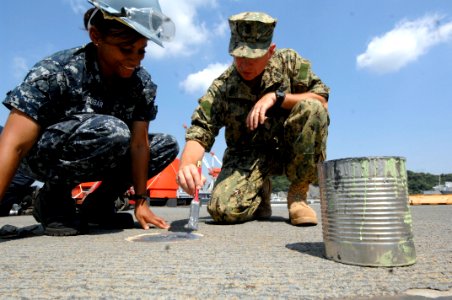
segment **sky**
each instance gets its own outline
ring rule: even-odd
[[[158,87],[156,102],[159,108],[157,119],[150,124],[150,131],[169,133],[176,137],[182,150],[184,143],[184,125],[189,125],[192,113],[198,101],[210,84],[232,61],[228,48],[230,33],[227,20],[230,15],[246,11],[266,12],[278,20],[273,39],[278,48],[291,48],[311,61],[313,70],[331,89],[329,101],[330,122],[326,159],[331,160],[351,157],[398,156],[406,158],[407,170],[437,174],[452,173],[452,0],[319,0],[315,1],[295,0],[159,0],[164,14],[172,18],[176,26],[176,37],[162,48],[150,42],[142,65],[148,70]],[[2,2],[0,61],[0,93],[2,101],[7,92],[20,84],[29,69],[39,60],[60,50],[80,46],[89,42],[89,37],[83,27],[83,13],[92,6],[85,0],[16,0]],[[221,159],[225,146],[222,130],[211,152]],[[2,105],[0,109],[0,125],[6,121],[9,111]]]

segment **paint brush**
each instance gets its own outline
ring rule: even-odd
[[[195,193],[190,205],[190,214],[188,224],[188,228],[192,230],[198,230],[199,213],[200,211],[201,204],[199,198],[199,190],[200,189],[196,188]],[[201,177],[201,161],[198,161],[197,164],[198,172]]]

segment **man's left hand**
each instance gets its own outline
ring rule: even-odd
[[[256,129],[260,125],[264,124],[265,120],[267,119],[266,114],[267,110],[273,106],[276,101],[276,96],[274,92],[265,94],[261,99],[259,99],[247,115],[246,122],[247,127],[252,131]]]

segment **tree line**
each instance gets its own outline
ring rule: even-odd
[[[409,194],[419,194],[427,190],[432,190],[433,187],[440,184],[444,185],[444,182],[449,181],[447,182],[452,182],[452,174],[444,174],[436,175],[428,173],[420,173],[414,172],[407,170],[408,184],[408,188]]]
[[[433,187],[439,184],[444,184],[445,181],[452,182],[452,173],[448,174],[444,174],[436,175],[428,173],[408,171],[407,170],[408,190],[408,194],[420,194],[424,192],[422,191],[432,190]],[[272,192],[276,193],[282,191],[287,192],[290,184],[289,180],[284,176],[273,176],[272,179]],[[318,186],[318,182],[312,183],[316,186]]]

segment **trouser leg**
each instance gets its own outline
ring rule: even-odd
[[[245,156],[226,156],[221,172],[218,177],[212,192],[211,199],[208,204],[207,209],[214,221],[228,223],[240,223],[253,220],[255,216],[255,213],[261,202],[266,195],[263,187],[264,181],[268,178],[270,171],[266,163],[264,158],[259,158],[252,159],[251,155]]]
[[[179,147],[176,139],[172,136],[167,134],[157,133],[152,133],[149,135],[150,145],[150,160],[148,170],[148,178],[155,176],[168,166],[177,156],[179,152]]]
[[[37,203],[34,215],[44,226],[48,232],[52,227],[57,227],[54,235],[65,235],[74,233],[72,223],[75,212],[75,205],[71,195],[72,188],[80,182],[100,180],[104,176],[116,168],[127,152],[130,142],[130,132],[126,124],[115,117],[102,115],[90,115],[76,115],[66,120],[48,127],[23,161],[20,168],[24,173],[45,183],[37,198]],[[71,227],[70,230],[65,231],[65,227]]]
[[[313,182],[316,178],[316,164],[325,159],[327,131],[329,121],[327,112],[317,100],[307,100],[296,104],[284,122],[283,138],[284,142],[282,148],[278,143],[275,148],[271,146],[272,142],[279,139],[278,123],[274,123],[266,133],[263,129],[263,135],[258,139],[267,139],[269,146],[265,149],[257,149],[249,153],[233,154],[225,153],[223,167],[212,192],[212,196],[207,208],[213,219],[219,222],[234,223],[243,222],[253,219],[256,210],[263,197],[263,181],[272,174],[279,174],[279,168],[282,164],[287,176],[292,183]],[[280,150],[284,153],[282,163],[274,159]]]
[[[150,158],[148,168],[148,179],[156,175],[164,169],[177,157],[179,150],[178,144],[175,138],[170,135],[159,133],[149,134],[150,150]],[[101,177],[102,183],[91,195],[99,198],[106,198],[114,201],[118,196],[123,194],[132,184],[131,171],[131,165],[130,156],[126,155],[117,168],[112,169],[110,173],[102,178]]]
[[[307,100],[299,103],[293,108],[289,117],[285,123],[285,142],[289,151],[287,156],[289,159],[287,163],[286,172],[287,176],[291,182],[288,193],[287,198],[290,222],[294,225],[313,225],[317,224],[317,217],[315,211],[307,204],[307,193],[309,188],[309,184],[316,181],[317,175],[317,164],[326,158],[326,146],[327,132],[329,120],[327,111],[321,105],[318,100]]]
[[[314,182],[317,177],[317,163],[326,159],[326,144],[329,120],[328,113],[317,100],[306,100],[298,103],[292,110],[284,125],[284,137],[286,148],[286,174],[290,182]]]
[[[268,219],[270,218],[272,214],[271,201],[272,183],[270,178],[268,178],[263,182],[262,193],[262,198],[260,203],[254,214],[255,219],[259,220],[263,220]]]
[[[118,167],[129,149],[130,137],[130,131],[124,122],[114,117],[105,115],[90,115],[76,115],[62,122],[53,125],[46,128],[41,136],[21,165],[21,171],[40,181],[74,186],[80,182],[95,181],[100,179]]]
[[[93,192],[86,197],[82,206],[86,211],[90,211],[90,219],[97,219],[103,215],[107,217],[115,212],[114,201],[128,189],[132,185],[131,170],[130,156],[126,155],[118,167],[112,170],[108,176],[103,176],[101,185]],[[148,169],[148,178],[155,176],[165,168],[177,157],[179,150],[178,144],[175,138],[170,135],[159,133],[153,133],[149,135],[150,149],[150,157]]]
[[[56,236],[75,235],[81,232],[82,230],[76,216],[75,203],[71,197],[70,188],[64,185],[65,184],[59,185],[45,183],[38,193],[34,201],[33,208],[33,215],[36,220],[42,224],[47,235]]]

